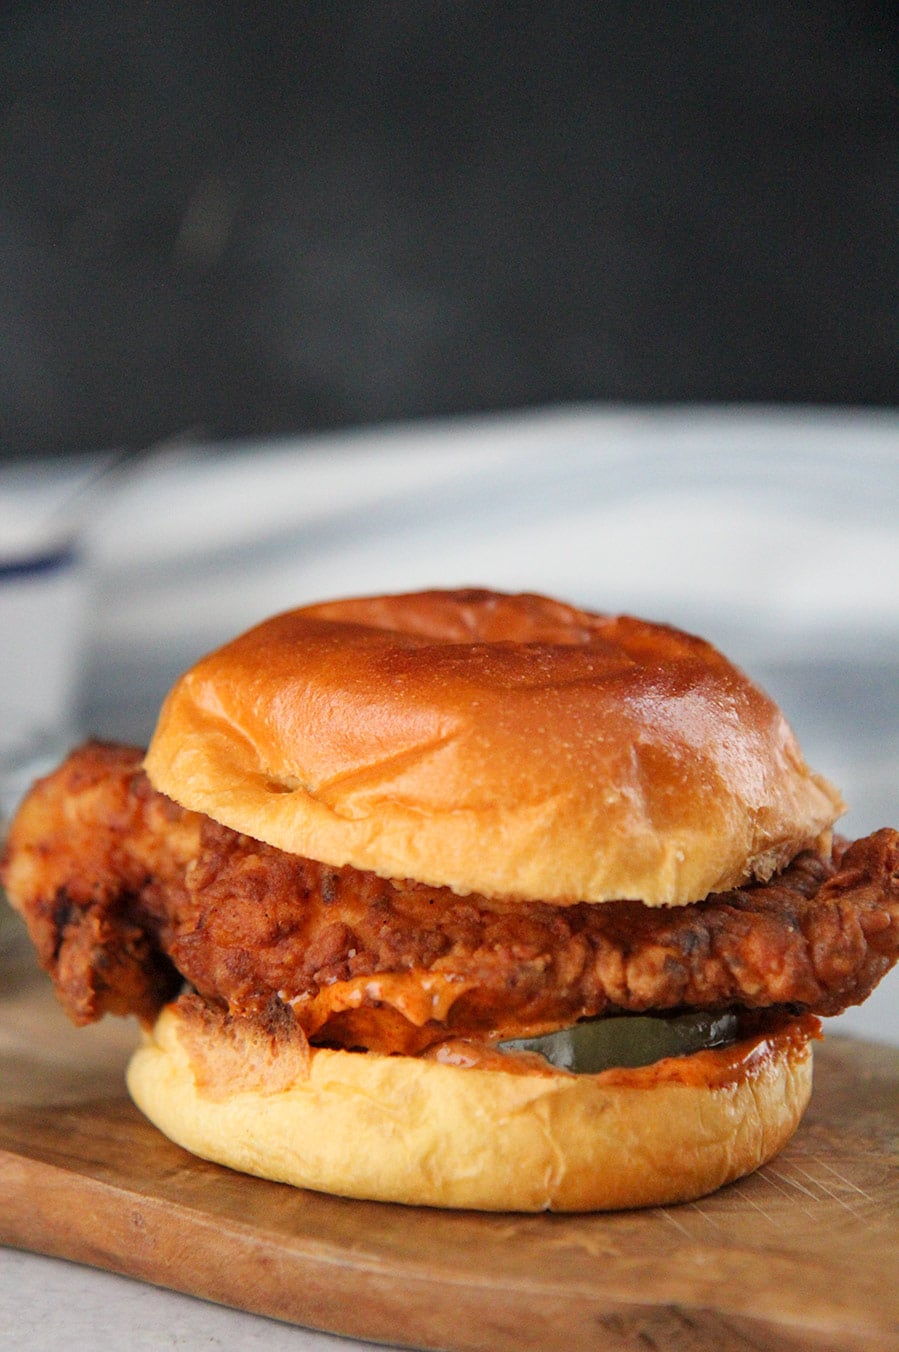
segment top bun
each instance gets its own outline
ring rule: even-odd
[[[244,834],[304,857],[487,896],[566,903],[634,898],[651,905],[684,904],[772,873],[827,832],[844,807],[836,790],[809,770],[779,708],[708,643],[671,628],[624,616],[596,615],[543,597],[465,590],[353,599],[315,605],[274,617],[203,659],[177,682],[164,704],[145,764],[154,787],[183,805]]]

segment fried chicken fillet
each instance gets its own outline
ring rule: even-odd
[[[314,1044],[416,1054],[446,1039],[495,1040],[533,1035],[606,1013],[730,1008],[835,1014],[864,1000],[899,955],[899,832],[887,829],[827,853],[804,851],[776,876],[681,907],[650,907],[633,900],[564,906],[483,897],[318,863],[258,842],[176,804],[149,785],[138,749],[90,743],[75,751],[57,771],[35,785],[18,814],[2,860],[2,879],[72,1020],[83,1025],[107,1013],[136,1015],[147,1024],[186,986],[212,1008],[300,1033]]]

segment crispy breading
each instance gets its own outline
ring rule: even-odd
[[[33,789],[14,822],[2,865],[3,884],[27,921],[39,955],[72,1019],[83,1024],[107,1012],[152,1018],[185,980],[207,1000],[233,1013],[270,1021],[288,1010],[312,1041],[412,1053],[448,1036],[492,1038],[534,1034],[601,1013],[735,1006],[757,1009],[785,1006],[830,1015],[865,999],[899,954],[899,833],[886,829],[824,857],[806,851],[777,878],[680,907],[649,908],[634,900],[563,907],[473,896],[318,863],[283,853],[181,808],[153,790],[142,771],[140,750],[88,743]]]

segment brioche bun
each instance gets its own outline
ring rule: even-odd
[[[826,834],[844,807],[836,790],[807,768],[791,731],[776,705],[708,643],[670,628],[632,618],[597,615],[539,596],[468,590],[355,599],[311,606],[274,617],[204,659],[178,681],[165,703],[145,763],[152,785],[181,804],[277,848],[327,863],[484,895],[566,903],[632,898],[653,906],[688,903],[773,873]]]
[[[618,1209],[691,1201],[750,1172],[776,1155],[793,1135],[811,1093],[813,1019],[788,1025],[777,1035],[636,1070],[580,1075],[460,1068],[421,1058],[318,1049],[286,1078],[248,1047],[237,1087],[232,1080],[234,1049],[215,1027],[197,1026],[175,1004],[166,1008],[130,1062],[127,1085],[136,1104],[165,1135],[194,1154],[245,1173],[349,1197],[451,1208],[514,1211]]]

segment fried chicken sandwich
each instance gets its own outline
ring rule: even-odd
[[[584,611],[544,597],[468,590],[341,600],[277,615],[199,662],[174,685],[147,750],[87,743],[28,793],[9,832],[1,877],[70,1016],[81,1025],[108,1013],[138,1016],[145,1032],[127,1073],[133,1100],[164,1133],[193,1153],[252,1174],[351,1197],[495,1210],[594,1209],[660,1204],[695,1198],[757,1168],[787,1144],[808,1103],[817,1020],[865,999],[899,954],[899,833],[888,828],[850,844],[831,834],[844,805],[835,789],[809,769],[779,708],[708,643],[663,625]]]

